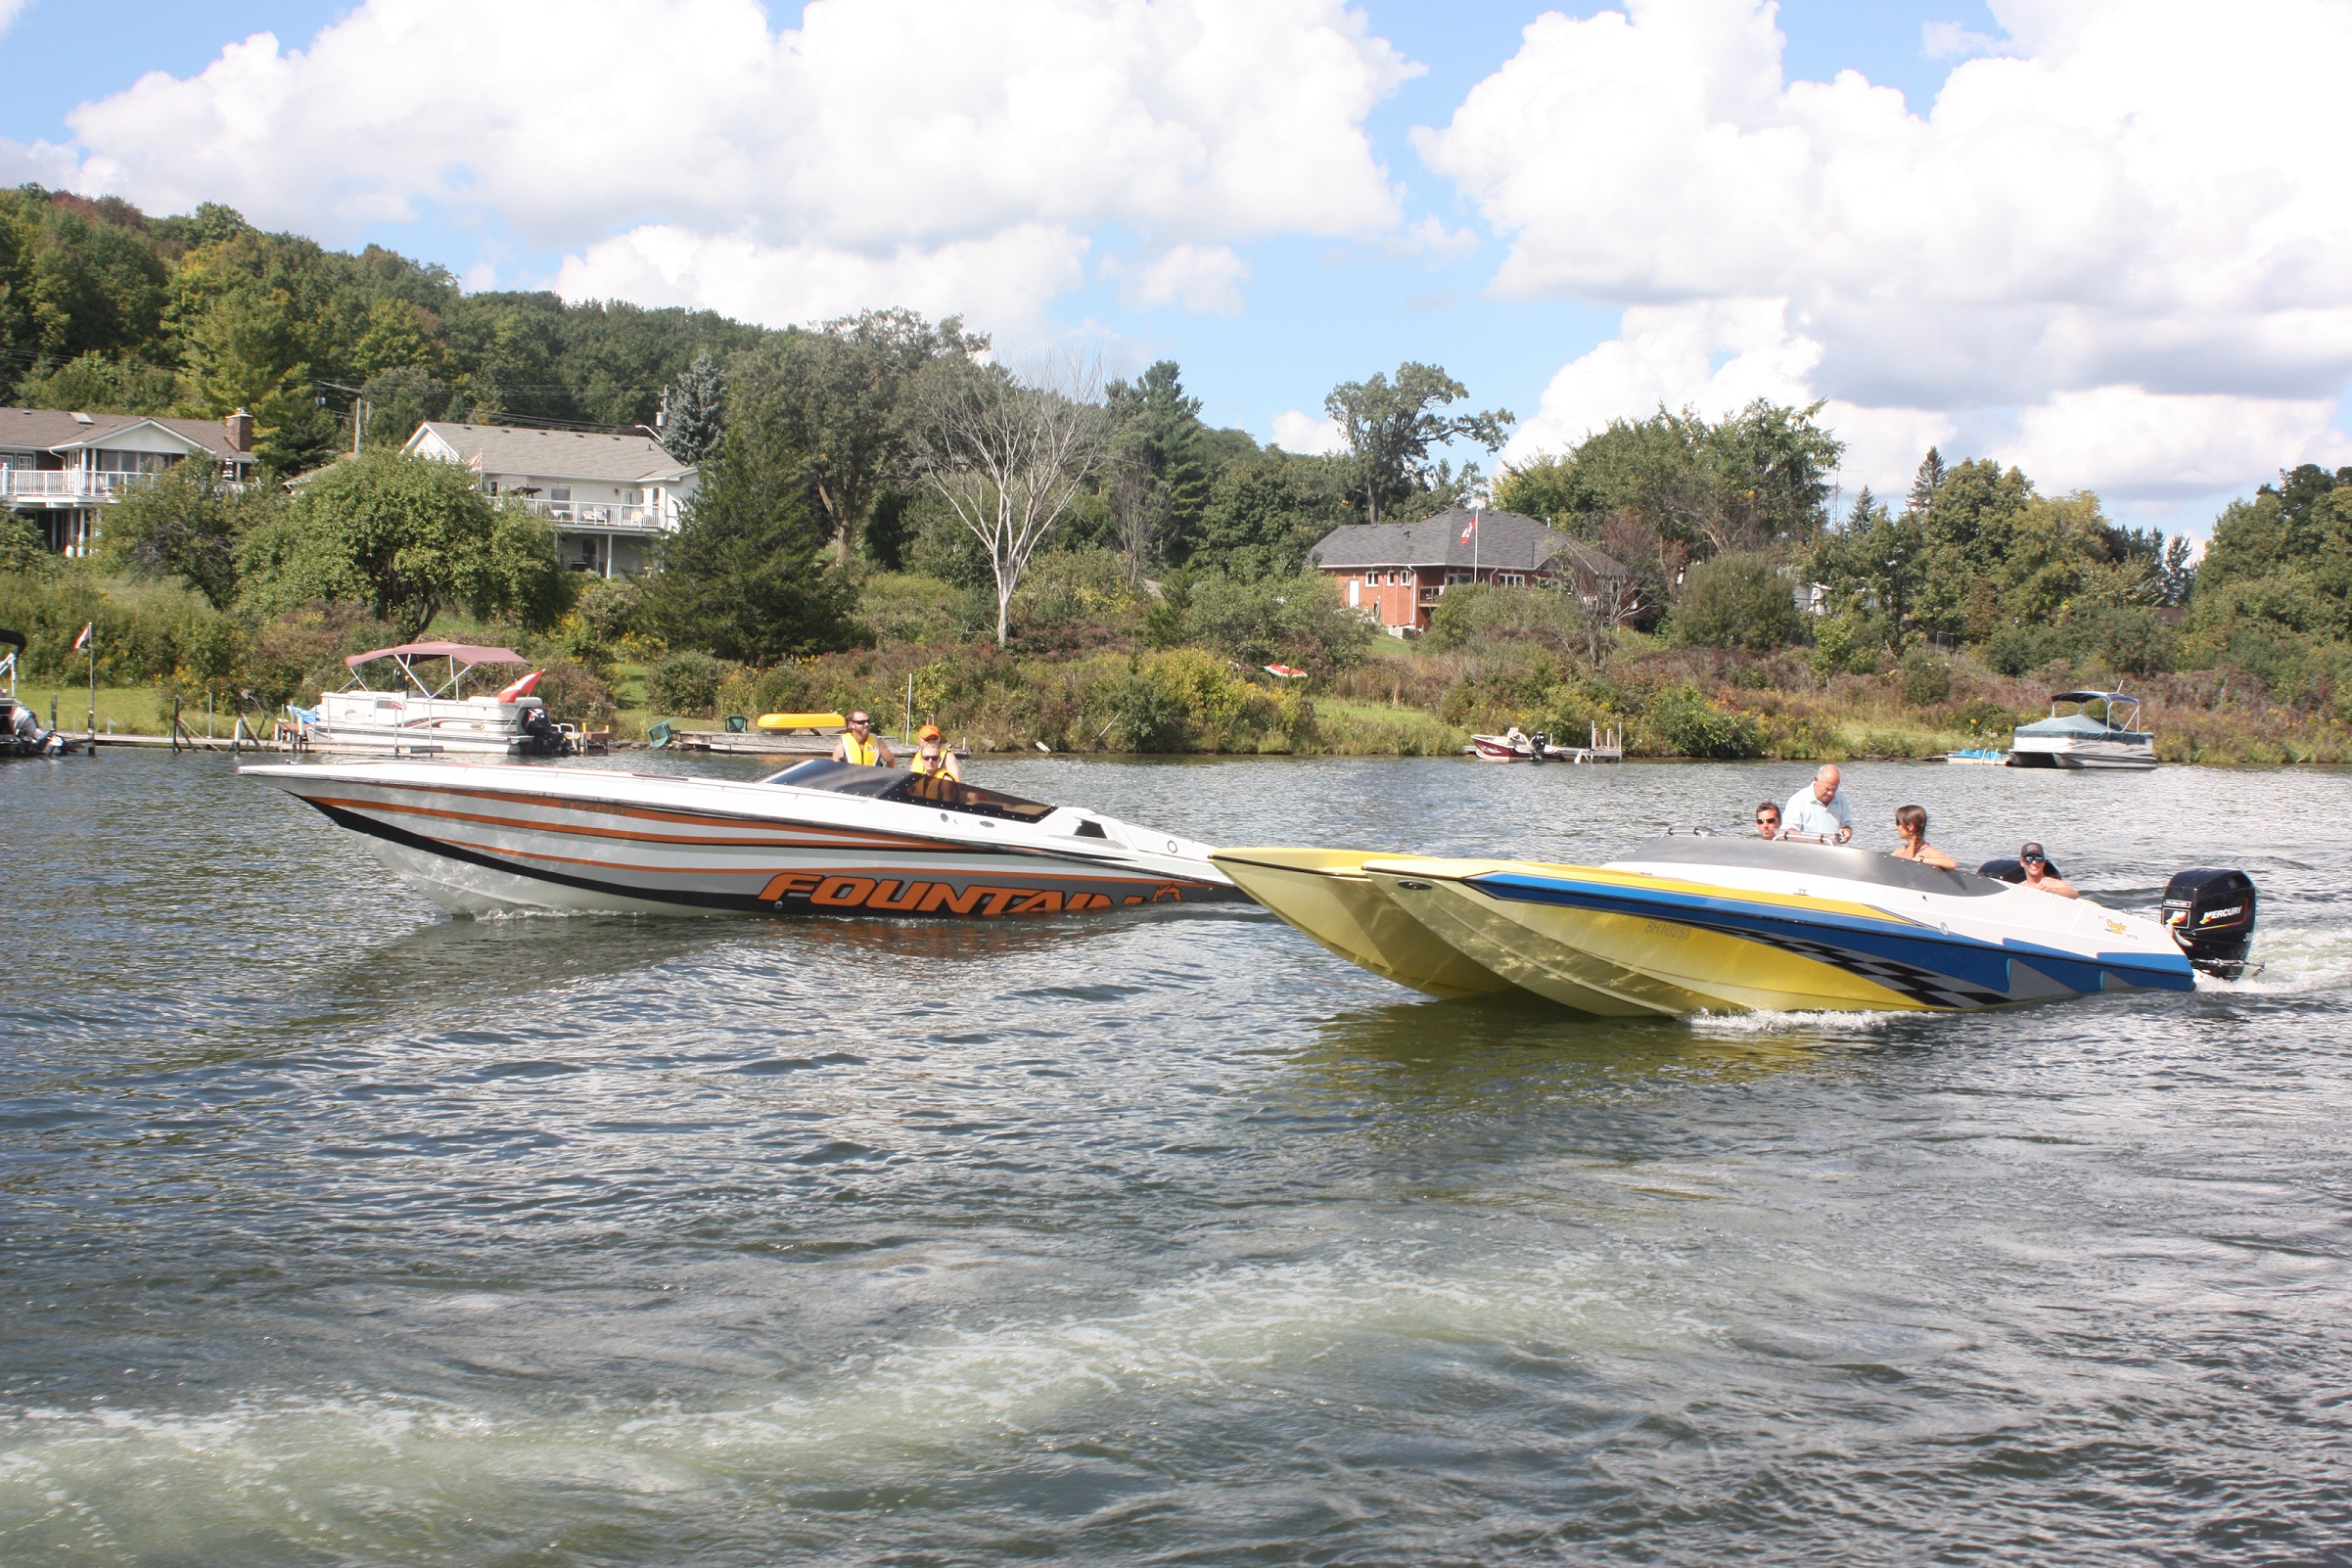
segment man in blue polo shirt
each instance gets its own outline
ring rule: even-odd
[[[1852,840],[1853,820],[1849,803],[1840,791],[1841,771],[1835,764],[1824,764],[1819,769],[1811,786],[1791,797],[1783,811],[1782,835],[1812,835],[1829,843],[1844,844]]]

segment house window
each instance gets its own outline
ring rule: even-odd
[[[572,498],[571,486],[552,486],[549,491],[550,500],[558,502],[569,502]]]
[[[1372,571],[1368,571],[1363,574],[1363,581],[1365,585],[1377,586],[1380,582],[1380,573]]]
[[[1526,578],[1523,574],[1511,573],[1498,574],[1497,582],[1500,585],[1517,587],[1526,585]]]
[[[1446,575],[1447,585],[1466,584],[1474,581],[1474,576],[1471,572],[1463,571],[1449,571]]]
[[[1393,571],[1389,575],[1389,580],[1392,585],[1402,585],[1406,579],[1405,573]]]

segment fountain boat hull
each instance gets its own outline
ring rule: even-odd
[[[1143,905],[1236,901],[1244,897],[1209,862],[1207,846],[1074,808],[1049,806],[893,770],[814,761],[785,771],[803,783],[731,781],[580,768],[393,761],[245,767],[365,839],[380,858],[452,912],[813,913],[984,919],[1021,915],[1107,913]]]

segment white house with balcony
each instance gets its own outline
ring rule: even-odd
[[[556,527],[560,556],[566,567],[606,576],[641,574],[652,562],[654,542],[678,529],[681,506],[694,492],[698,470],[675,460],[651,437],[427,421],[404,443],[407,452],[466,466],[485,494],[514,499],[550,519]]]
[[[229,483],[244,484],[253,476],[254,420],[242,409],[221,421],[7,407],[0,409],[0,507],[29,518],[42,531],[50,548],[68,556],[87,556],[96,538],[103,511],[131,489],[191,459],[216,463]]]

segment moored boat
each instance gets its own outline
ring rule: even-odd
[[[344,661],[354,673],[351,688],[322,694],[316,710],[293,710],[299,745],[309,750],[423,757],[506,757],[562,755],[577,749],[576,736],[552,720],[542,700],[530,694],[537,675],[527,675],[495,693],[465,695],[466,677],[480,668],[529,667],[530,661],[508,649],[425,640],[357,654]],[[361,667],[385,661],[399,672],[400,683],[392,689],[374,689],[358,682]],[[424,660],[445,660],[445,670],[429,672],[417,667]]]
[[[1670,835],[1601,866],[1286,849],[1225,849],[1213,857],[1244,891],[1334,951],[1392,980],[1443,997],[1498,989],[1473,975],[1598,1016],[1671,1015],[1706,1011],[1959,1011],[2005,1003],[2127,990],[2191,991],[2199,972],[2235,977],[2252,934],[2250,891],[2229,953],[2173,934],[2199,929],[2187,914],[2168,927],[2140,914],[1846,847]]]
[[[2109,769],[2149,769],[2158,765],[2151,733],[2138,728],[2142,701],[2119,692],[2064,691],[2052,696],[2051,717],[2014,729],[2007,765],[2077,770]],[[2093,717],[2089,710],[2095,704],[2101,710],[2098,717]],[[2125,710],[2124,722],[2115,719],[2118,708]],[[2061,715],[2059,710],[2068,706],[2077,711]]]
[[[1051,806],[945,778],[809,760],[760,782],[587,769],[396,761],[244,767],[362,837],[375,854],[443,906],[461,914],[542,910],[694,913],[819,912],[989,919],[1012,915],[1108,912],[1144,905],[1241,901],[1244,896],[1210,862],[1208,846],[1074,807]]]

